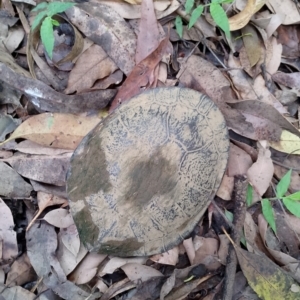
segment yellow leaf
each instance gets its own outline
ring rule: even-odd
[[[266,0],[248,0],[246,7],[239,13],[230,18],[229,19],[230,31],[234,31],[242,28],[246,25],[247,25],[251,18],[253,14],[259,10],[264,4]]]
[[[0,144],[1,145],[13,139],[22,138],[30,140],[44,146],[56,148],[71,149],[71,150],[75,149],[85,135],[101,121],[97,116],[89,117],[76,116],[71,114],[53,113],[45,113],[36,115],[28,119],[21,124],[7,140]]]
[[[270,142],[271,147],[279,151],[290,154],[300,154],[300,138],[289,131],[283,130],[279,142]]]
[[[295,300],[300,299],[300,294],[298,285],[294,279],[286,273],[278,266],[267,257],[262,255],[253,254],[235,246],[236,252],[240,266],[249,284],[261,299],[266,300]]]

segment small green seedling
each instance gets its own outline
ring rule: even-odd
[[[225,3],[230,3],[234,0],[212,0],[210,4],[203,5],[199,5],[195,8],[195,0],[186,0],[185,5],[185,12],[191,15],[190,20],[188,25],[188,29],[192,28],[196,22],[203,12],[204,7],[209,6],[211,15],[213,19],[216,23],[218,27],[220,27],[228,38],[230,37],[230,31],[228,18],[225,11],[221,5]],[[182,39],[183,31],[183,23],[181,17],[177,15],[175,22],[176,31]]]
[[[52,59],[54,44],[54,39],[53,26],[59,26],[59,22],[51,17],[57,14],[65,11],[69,8],[75,5],[77,3],[65,2],[53,2],[49,3],[45,2],[42,2],[35,7],[31,12],[39,12],[36,16],[32,25],[32,30],[35,30],[41,24],[40,30],[40,34],[42,42],[50,58]]]
[[[276,227],[274,215],[274,211],[271,204],[271,201],[280,200],[290,213],[300,218],[300,191],[289,195],[285,196],[288,190],[291,180],[291,176],[292,170],[289,170],[282,178],[279,182],[276,187],[276,197],[272,198],[265,198],[261,200],[262,210],[263,214],[268,223],[276,234]],[[252,189],[252,188],[249,184],[248,190],[247,197],[248,198],[250,189],[252,193]],[[247,198],[247,204],[251,206],[251,201]],[[252,200],[252,194],[251,195]]]

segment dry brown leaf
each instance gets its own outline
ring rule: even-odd
[[[17,138],[25,138],[44,146],[52,147],[56,148],[75,149],[85,135],[101,121],[97,116],[91,117],[83,117],[69,114],[51,113],[45,113],[33,116],[22,123],[5,142],[7,142]]]
[[[9,287],[17,285],[20,286],[26,283],[36,279],[36,275],[32,267],[28,257],[26,253],[23,253],[21,256],[16,259],[12,265],[10,270],[7,275],[6,286],[10,286]]]
[[[0,195],[8,197],[17,198],[27,198],[30,194],[32,190],[32,186],[25,181],[16,171],[5,163],[1,161],[0,162],[0,172],[1,176],[0,185]],[[13,157],[7,157],[9,158],[5,158],[5,159],[9,159]]]
[[[157,78],[154,73],[155,69],[161,60],[166,56],[170,56],[173,51],[172,45],[169,40],[169,36],[166,36],[161,42],[156,50],[154,51],[138,64],[134,68],[127,78],[118,92],[112,103],[110,107],[110,111],[112,111],[122,103],[126,102],[134,96],[137,95],[143,91],[148,88],[155,87],[157,82]]]
[[[25,140],[15,145],[14,150],[16,150],[22,153],[30,154],[43,155],[59,155],[64,153],[68,153],[72,152],[72,150],[64,149],[54,148],[43,146],[29,140]]]
[[[99,271],[98,275],[101,276],[103,276],[107,274],[112,274],[116,269],[121,267],[129,263],[134,263],[143,264],[147,261],[147,257],[140,257],[128,258],[124,258],[112,257]]]
[[[255,223],[250,213],[246,211],[246,215],[244,225],[244,233],[247,243],[247,248],[249,252],[254,253],[259,253],[259,252],[267,254],[267,251],[259,233],[258,227]]]
[[[218,252],[218,256],[220,261],[223,265],[226,265],[227,263],[228,251],[230,243],[230,242],[226,236],[227,235],[223,234],[218,236],[219,237],[220,245]]]
[[[58,248],[56,252],[58,260],[65,274],[68,275],[73,271],[86,255],[88,251],[85,248],[80,242],[78,234],[69,234],[68,229],[61,229],[58,235]],[[66,244],[66,238],[68,241]]]
[[[231,197],[234,186],[234,178],[229,176],[226,175],[228,174],[224,174],[221,184],[218,190],[216,195],[224,200],[231,200]]]
[[[60,208],[52,210],[45,215],[43,219],[53,226],[60,228],[66,228],[74,224],[74,222],[72,216],[68,210]]]
[[[68,278],[73,282],[79,284],[83,284],[89,282],[97,273],[98,267],[101,262],[106,258],[106,255],[94,253],[89,253],[81,262],[74,272],[70,274]]]
[[[256,64],[259,60],[261,56],[262,45],[259,37],[256,30],[255,29],[252,25],[247,25],[242,29],[243,39],[243,40],[251,68],[256,65]]]
[[[121,268],[129,279],[134,282],[139,281],[144,282],[148,280],[153,277],[163,276],[163,274],[157,270],[151,267],[136,263],[130,263],[123,265]]]
[[[297,8],[297,2],[295,2],[291,0],[268,0],[266,3],[267,6],[271,11],[276,13],[282,15],[283,19],[282,23],[285,25],[296,24],[300,23],[300,17],[299,12]]]
[[[273,162],[272,162],[270,150],[260,147],[259,149],[257,161],[248,169],[247,174],[247,175],[249,182],[253,187],[256,192],[261,196],[264,194],[269,186],[273,176],[274,170]]]
[[[34,300],[36,299],[36,295],[35,294],[20,286],[12,286],[14,287],[5,288],[2,292],[0,288],[0,290],[3,300],[8,299],[14,299],[18,300],[19,299]]]
[[[235,103],[228,103],[231,107],[240,111],[245,117],[247,122],[251,123],[255,129],[255,132],[250,135],[247,131],[246,135],[253,139],[258,140],[279,141],[282,129],[288,130],[300,137],[299,131],[278,112],[273,106],[269,105],[257,100],[246,100]]]
[[[27,178],[50,184],[61,186],[65,185],[66,178],[66,174],[69,166],[71,154],[72,153],[62,154],[63,155],[52,156],[34,155],[30,156],[21,154],[17,155],[5,160],[7,162],[21,175]]]
[[[140,63],[144,59],[158,47],[160,42],[159,24],[158,24],[155,13],[154,8],[153,0],[143,0],[141,6],[141,15],[139,27],[139,31],[137,39],[137,44],[135,60],[136,64]],[[148,29],[151,28],[151,30]]]
[[[300,72],[289,73],[289,74],[282,72],[278,72],[272,75],[272,79],[276,82],[285,86],[292,88],[300,89]]]
[[[291,291],[292,285],[298,286],[291,276],[288,275],[284,272],[273,262],[265,256],[257,255],[246,251],[241,249],[242,248],[235,247],[239,263],[242,270],[244,274],[247,279],[248,283],[256,292],[260,298],[265,299],[269,299],[280,300],[284,299],[293,300],[299,299],[300,290],[295,293]]]
[[[129,74],[132,70],[135,64],[134,58],[136,49],[136,37],[133,31],[121,16],[110,7],[102,4],[89,2],[90,3],[80,3],[67,10],[66,13],[70,21],[86,36],[97,44],[101,46],[116,64],[125,74]]]
[[[229,157],[228,161],[227,172],[228,176],[233,177],[237,175],[242,175],[246,174],[246,173],[252,164],[253,163],[251,158],[250,155],[245,152],[245,151],[231,143],[230,146]]]
[[[186,239],[183,241],[183,245],[189,259],[191,265],[192,265],[195,258],[195,249],[194,247],[192,238],[188,238],[190,239]]]
[[[60,234],[61,240],[65,247],[75,256],[77,256],[78,253],[80,248],[80,241],[77,229],[75,224],[73,224],[68,227],[60,230]]]
[[[175,266],[178,263],[179,249],[177,246],[171,249],[166,252],[152,256],[150,259],[155,262],[162,264],[171,265]]]
[[[0,225],[1,231],[0,233],[1,253],[0,261],[5,264],[10,263],[17,257],[18,253],[18,247],[16,237],[16,233],[13,229],[15,225],[11,211],[4,201],[0,198]]]
[[[108,76],[112,74],[118,67],[113,61],[99,45],[94,44],[81,54],[76,63],[74,67],[71,71],[69,76],[68,85],[65,91],[68,94],[76,92],[79,93],[92,87],[94,83],[98,80]]]
[[[94,112],[105,107],[114,96],[116,92],[115,90],[105,90],[89,92],[76,95],[67,95],[57,92],[46,84],[41,81],[33,79],[26,73],[23,75],[24,71],[20,71],[9,61],[10,68],[6,65],[0,62],[0,75],[1,79],[7,86],[16,91],[21,92],[27,97],[39,112],[49,111],[50,112],[73,113]],[[12,71],[12,64],[17,71],[18,72]],[[0,51],[1,53],[1,46]]]
[[[253,14],[257,11],[263,6],[265,1],[261,0],[248,0],[247,3],[246,7],[239,13],[230,18],[229,17],[229,21],[230,31],[234,31],[242,28],[246,25],[247,25],[251,18]]]
[[[141,1],[139,1],[139,4],[135,5],[131,5],[127,3],[122,0],[101,0],[101,4],[102,3],[109,6],[115,10],[119,15],[125,19],[140,19],[141,17]],[[169,1],[158,1],[160,2],[155,1],[154,4],[155,12],[158,20],[169,15],[173,13],[180,5],[180,3],[176,0],[173,0]]]
[[[218,256],[219,243],[217,239],[211,238],[207,238],[196,236],[193,241],[196,252],[195,253],[195,257],[193,263],[194,264],[204,264],[208,270],[215,270],[221,266]]]
[[[54,227],[42,221],[40,224],[34,224],[27,233],[26,237],[27,247],[27,251],[31,264],[39,277],[43,277],[43,281],[46,286],[51,288],[54,292],[62,298],[71,300],[72,299],[84,300],[91,295],[90,294],[78,287],[67,279],[63,270],[56,256],[57,242],[57,236]]]

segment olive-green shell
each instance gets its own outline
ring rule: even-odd
[[[122,256],[148,255],[166,251],[180,242],[191,232],[204,213],[219,187],[227,163],[229,144],[228,134],[224,118],[214,103],[207,96],[189,89],[173,87],[152,89],[133,98],[127,103],[118,108],[84,138],[73,155],[67,181],[67,188],[71,210],[81,238],[88,250]]]

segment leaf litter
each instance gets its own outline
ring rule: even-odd
[[[205,9],[189,30],[188,26],[196,2],[169,0],[126,0],[101,1],[72,5],[64,14],[52,16],[61,24],[54,27],[53,59],[49,58],[40,40],[38,23],[36,31],[31,29],[34,16],[30,11],[36,4],[32,1],[23,1],[22,7],[8,0],[1,3],[0,58],[0,201],[0,243],[1,247],[0,296],[5,299],[13,296],[22,299],[49,298],[55,294],[58,299],[116,299],[121,295],[127,299],[186,299],[192,297],[203,299],[214,299],[223,295],[222,282],[230,240],[223,234],[221,226],[231,227],[226,215],[233,210],[234,177],[246,175],[253,189],[244,224],[244,243],[235,247],[241,272],[237,272],[235,278],[242,281],[234,296],[267,299],[299,299],[299,266],[300,223],[299,219],[300,181],[299,102],[299,34],[300,6],[297,1],[224,1],[222,7],[227,13],[230,36],[225,36],[226,19],[215,4]],[[146,89],[175,85],[188,87],[206,94],[217,104],[224,116],[230,132],[231,146],[227,171],[217,195],[215,205],[196,227],[192,236],[170,251],[150,257],[120,258],[87,252],[80,240],[69,209],[65,187],[65,178],[72,152],[87,133],[107,115],[107,108],[113,109]],[[175,30],[175,19],[178,15],[182,20],[182,39]],[[291,168],[290,179],[282,186],[282,180]],[[221,15],[221,19],[215,23],[211,20]],[[189,5],[190,13],[184,10]]]

